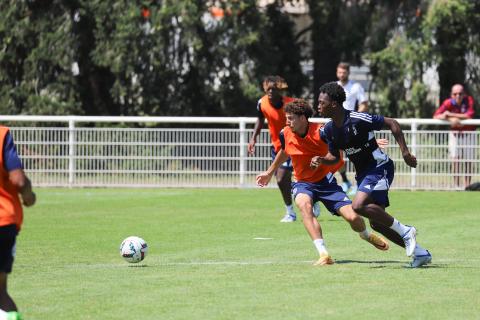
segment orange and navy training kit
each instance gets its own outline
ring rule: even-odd
[[[278,106],[272,105],[266,94],[258,101],[257,105],[257,109],[263,116],[268,122],[268,126],[270,134],[272,144],[271,151],[271,156],[273,161],[281,147],[281,143],[279,138],[280,132],[286,125],[286,117],[284,109],[285,105],[295,100],[294,98],[288,97],[282,97],[282,104]],[[292,168],[290,158],[284,164],[283,162],[282,167],[291,170]]]
[[[281,132],[279,137],[281,142],[282,149],[291,157],[294,171],[295,182],[292,183],[292,192],[295,198],[299,193],[307,194],[315,202],[320,200],[332,214],[337,214],[338,209],[352,203],[337,183],[334,174],[344,163],[342,158],[336,165],[321,165],[314,169],[310,168],[310,161],[315,156],[325,156],[328,151],[328,146],[321,138],[320,131],[324,125],[315,123],[309,123],[307,134],[303,138],[292,131],[290,127],[285,127]]]
[[[8,128],[0,126],[0,272],[8,273],[11,272],[15,251],[15,243],[17,234],[21,227],[23,220],[23,209],[18,194],[18,189],[9,181],[9,171],[17,169],[22,169],[22,165],[17,152]]]

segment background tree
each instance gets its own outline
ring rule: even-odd
[[[200,0],[161,1],[94,0],[90,1],[30,0],[25,2],[13,1],[1,2],[0,11],[4,18],[0,23],[0,34],[2,38],[2,49],[0,57],[1,112],[5,114],[76,114],[101,115],[255,115],[255,103],[261,93],[259,84],[266,74],[281,74],[287,79],[294,94],[300,94],[305,83],[300,66],[300,50],[294,39],[292,23],[274,2],[265,12],[259,11],[254,0],[218,3],[222,14],[219,18],[211,15],[212,5]]]
[[[260,83],[265,74],[279,74],[286,78],[293,96],[309,94],[313,97],[321,84],[336,79],[335,71],[338,61],[345,60],[355,65],[370,62],[372,81],[370,100],[374,109],[395,117],[430,117],[436,99],[431,97],[432,90],[424,80],[425,70],[438,69],[443,99],[448,93],[453,82],[463,82],[475,97],[480,93],[480,1],[448,0],[365,1],[361,0],[319,1],[308,0],[311,25],[295,34],[293,20],[281,9],[289,0],[275,0],[265,8],[258,8],[256,0],[220,1],[186,0],[182,1],[164,0],[133,1],[123,0],[35,0],[21,1],[5,0],[0,3],[0,40],[0,112],[4,114],[47,114],[232,116],[255,115],[255,102],[262,93]],[[313,61],[313,84],[302,73],[301,62]],[[298,40],[307,30],[311,31],[311,43],[307,45]]]
[[[72,25],[68,10],[61,1],[11,1],[1,1],[0,10],[2,17],[0,21],[0,37],[1,41],[0,60],[0,113],[5,114],[82,114],[81,104],[79,100],[78,88],[72,75],[71,68],[74,53],[73,46],[73,38],[69,35]]]
[[[456,83],[466,84],[471,89],[477,93],[479,93],[477,84],[479,67],[478,63],[479,55],[479,34],[480,30],[478,20],[480,16],[480,6],[479,1],[457,0],[434,0],[429,8],[426,18],[424,29],[425,34],[428,35],[427,42],[430,46],[433,54],[432,57],[437,66],[440,85],[440,100],[449,97],[451,86]]]

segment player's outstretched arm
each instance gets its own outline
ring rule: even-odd
[[[407,146],[404,136],[403,132],[398,122],[394,119],[385,117],[384,119],[385,125],[389,127],[397,142],[400,148],[403,157],[406,164],[410,166],[415,168],[417,165],[417,160],[415,156],[411,154]]]
[[[257,185],[263,187],[267,185],[275,172],[280,166],[283,163],[288,160],[288,156],[286,153],[282,148],[277,154],[274,160],[268,169],[264,172],[258,175],[257,174],[256,181]]]
[[[255,151],[255,147],[256,141],[257,138],[260,133],[264,123],[264,117],[259,116],[257,119],[257,120],[254,127],[254,131],[249,141],[247,148],[248,153],[251,155],[253,155]]]

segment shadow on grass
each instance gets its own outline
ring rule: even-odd
[[[408,269],[438,269],[450,267],[446,264],[431,264],[424,266],[416,268],[413,268],[408,265],[409,264],[404,261],[392,260],[378,260],[372,261],[350,260],[336,260],[335,263],[340,264],[348,264],[353,263],[364,264],[368,264],[372,265],[371,268],[378,268],[378,269],[387,267],[386,265],[398,264],[398,266],[394,266],[399,268]]]
[[[146,268],[150,266],[147,265],[141,264],[143,265],[128,265],[129,268]]]
[[[396,263],[394,264],[400,263],[404,263],[403,261],[393,260],[378,260],[372,261],[362,260],[364,261],[358,260],[335,260],[336,263],[339,264],[360,263],[358,264],[391,264]]]

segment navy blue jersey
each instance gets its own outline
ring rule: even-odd
[[[386,163],[389,159],[387,155],[379,148],[374,135],[375,130],[380,130],[384,124],[384,117],[379,115],[375,115],[367,113],[345,110],[345,117],[341,128],[337,128],[332,121],[328,122],[324,127],[321,133],[322,139],[328,144],[330,153],[334,153],[338,150],[344,150],[346,155],[355,167],[357,175],[361,175],[370,168],[379,166]]]

